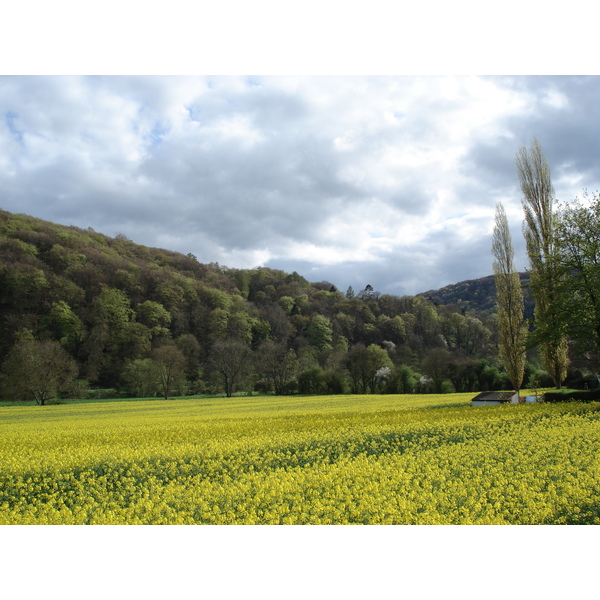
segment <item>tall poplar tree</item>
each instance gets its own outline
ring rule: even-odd
[[[502,203],[498,202],[496,206],[495,223],[493,236],[492,251],[495,258],[493,265],[496,286],[498,314],[498,324],[500,340],[499,349],[499,357],[516,392],[519,393],[523,380],[526,356],[525,351],[525,345],[527,337],[527,329],[524,322],[524,303],[519,274],[514,267],[514,251],[506,214]]]
[[[557,307],[560,303],[560,285],[556,259],[555,237],[554,190],[551,179],[550,168],[543,154],[538,140],[534,138],[528,151],[526,147],[521,147],[516,156],[516,167],[520,185],[523,195],[522,202],[525,218],[523,229],[530,265],[530,280],[535,302],[535,331],[533,339],[540,344],[542,364],[559,389],[566,376],[569,363],[567,338],[565,334],[565,324]]]

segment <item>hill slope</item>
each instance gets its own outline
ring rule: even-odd
[[[496,292],[494,276],[490,275],[482,278],[464,281],[446,286],[437,290],[430,290],[417,295],[431,300],[437,305],[449,305],[454,304],[467,311],[473,311],[483,313],[492,314],[496,312]],[[529,273],[519,273],[524,293],[525,318],[533,318],[534,301],[529,292]]]
[[[80,376],[99,386],[127,386],[127,370],[134,362],[149,358],[158,347],[172,345],[185,355],[187,380],[199,382],[195,389],[218,389],[218,371],[214,361],[219,343],[235,340],[250,349],[253,362],[248,368],[248,386],[267,385],[266,365],[284,365],[283,355],[293,357],[290,382],[302,391],[365,391],[379,385],[369,370],[406,365],[420,373],[435,372],[435,364],[426,360],[434,348],[445,353],[446,360],[496,359],[496,337],[488,303],[492,288],[463,286],[450,295],[451,286],[416,297],[368,293],[349,298],[327,282],[310,283],[298,274],[265,268],[245,270],[202,264],[193,256],[139,245],[121,236],[112,238],[88,229],[59,225],[24,215],[16,215],[0,210],[0,364],[22,334],[59,342],[77,362]],[[387,349],[387,353],[364,352],[371,346]],[[458,293],[462,289],[459,306],[449,303]],[[394,385],[408,385],[406,380],[396,379]],[[439,306],[427,300],[430,295]]]

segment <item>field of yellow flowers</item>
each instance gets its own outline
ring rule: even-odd
[[[600,523],[600,404],[546,404],[473,408],[469,402],[472,393],[435,396],[399,396],[260,397],[132,401],[46,406],[0,406],[0,524],[551,524]]]

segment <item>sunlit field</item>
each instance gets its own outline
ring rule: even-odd
[[[0,524],[505,524],[600,523],[600,403],[470,407],[471,394],[434,395],[267,397],[125,401],[48,406],[0,406]]]

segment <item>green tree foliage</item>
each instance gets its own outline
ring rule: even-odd
[[[253,325],[257,324],[256,320],[251,317],[247,312],[242,310],[233,312],[228,315],[225,337],[236,338],[242,341],[247,345],[251,345],[253,338]]]
[[[575,341],[575,351],[580,363],[588,364],[595,372],[600,372],[600,197],[597,193],[589,197],[584,195],[583,201],[577,199],[571,204],[564,207],[558,216],[556,234],[557,261],[562,275],[559,279],[562,288],[554,305],[556,313],[566,324],[570,338]]]
[[[159,384],[158,379],[157,366],[155,361],[149,358],[140,358],[129,362],[126,366],[123,375],[124,381],[128,384],[130,392],[133,396],[140,397],[149,397],[154,396]]]
[[[156,373],[156,377],[159,388],[165,399],[168,399],[175,389],[184,394],[185,386],[185,379],[186,359],[184,355],[173,342],[162,345],[152,351],[152,359],[155,365]]]
[[[271,387],[277,395],[285,394],[290,384],[295,378],[297,374],[299,366],[296,354],[292,348],[288,349],[286,344],[267,340],[262,343],[259,348],[256,356],[257,364],[257,369],[262,376],[270,383]]]
[[[302,371],[298,377],[298,383],[300,394],[321,394],[325,393],[324,370],[318,365],[314,365],[306,368]]]
[[[289,296],[281,296],[277,301],[280,307],[281,307],[287,316],[291,315],[294,305],[294,299]]]
[[[95,381],[102,380],[103,375],[106,380],[110,377],[109,373],[116,373],[120,375],[125,357],[124,348],[131,340],[133,318],[135,313],[130,306],[130,301],[126,294],[120,290],[114,288],[104,287],[98,296],[92,301],[91,306],[92,317],[90,334],[82,346],[87,356],[86,367],[86,373],[90,380]],[[140,334],[139,328],[134,333]]]
[[[449,367],[451,363],[451,354],[448,350],[441,348],[433,348],[428,354],[423,363],[423,370],[430,380],[432,393],[443,393],[445,390],[445,382],[449,376]]]
[[[390,318],[386,315],[381,315],[378,318],[378,328],[380,331],[383,338],[391,341],[396,344],[402,343],[406,336],[406,328],[403,320],[401,316],[397,315]]]
[[[174,310],[182,304],[185,296],[185,291],[180,283],[172,280],[166,280],[158,284],[156,292],[158,301],[169,310]]]
[[[4,295],[8,297],[8,302],[18,303],[24,308],[29,311],[38,311],[42,309],[45,300],[50,286],[49,282],[44,271],[29,264],[16,264],[7,274],[3,285],[4,291]]]
[[[162,304],[150,300],[146,300],[138,305],[135,309],[136,317],[137,321],[147,327],[150,331],[153,338],[166,338],[170,337],[170,332],[169,327],[172,319],[171,315]]]
[[[48,330],[53,336],[57,340],[66,348],[76,353],[79,346],[82,341],[83,329],[83,324],[81,320],[73,311],[67,302],[60,300],[53,303],[48,315],[42,318],[42,329]]]
[[[392,368],[390,373],[385,382],[384,393],[399,394],[411,394],[415,392],[420,377],[407,365],[397,365]]]
[[[97,327],[102,328],[106,333],[106,346],[109,351],[116,351],[120,345],[126,340],[128,332],[128,324],[134,319],[134,312],[130,305],[130,301],[126,294],[120,290],[112,288],[104,288],[92,304]]]
[[[202,355],[202,348],[196,337],[190,333],[183,334],[176,339],[175,342],[178,348],[183,354],[186,360],[186,378],[192,382],[198,377],[198,365],[200,364]]]
[[[368,388],[371,393],[375,393],[377,385],[381,381],[378,377],[378,373],[380,373],[382,369],[391,369],[393,364],[386,350],[376,344],[372,344],[367,347],[368,369],[366,373]]]
[[[353,346],[348,352],[346,362],[347,369],[350,376],[352,393],[375,393],[379,381],[377,375],[378,371],[383,368],[392,368],[393,364],[386,350],[375,344],[368,345],[368,347],[361,343]]]
[[[14,345],[3,365],[2,372],[2,385],[4,393],[8,397],[20,400],[33,400],[39,405],[44,405],[50,400],[56,398],[59,392],[67,390],[77,375],[77,366],[75,362],[57,341],[41,341],[23,338]]]
[[[322,383],[322,389],[325,394],[345,394],[347,391],[347,379],[344,373],[339,369],[330,368],[324,370],[321,377]]]
[[[514,252],[507,218],[503,205],[498,203],[496,209],[494,234],[493,235],[492,251],[495,259],[493,265],[496,281],[498,304],[498,323],[500,340],[499,349],[499,355],[514,388],[518,394],[523,381],[526,358],[525,347],[527,336],[527,329],[524,323],[524,310],[523,295],[518,274],[514,266]]]
[[[307,332],[307,336],[311,344],[312,345],[321,350],[331,348],[331,345],[333,337],[333,331],[331,322],[329,318],[320,314],[316,314],[311,320]]]
[[[224,309],[218,307],[211,311],[208,320],[208,328],[211,341],[221,339],[225,339],[227,336],[229,317],[229,313]]]

